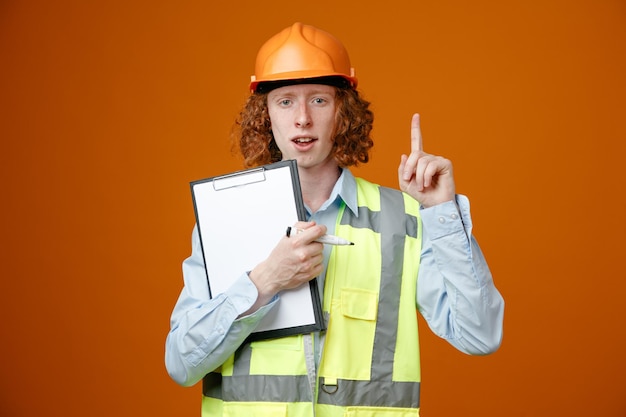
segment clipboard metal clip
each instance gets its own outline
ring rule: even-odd
[[[261,182],[266,180],[264,167],[259,167],[261,168],[248,170],[244,172],[233,173],[219,177],[217,177],[212,181],[214,190],[217,191],[240,186]]]

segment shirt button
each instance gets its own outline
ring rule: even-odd
[[[445,223],[445,219],[442,215],[442,217],[439,217],[438,221],[442,224]]]
[[[453,213],[451,216],[452,219],[455,220],[459,217],[458,216],[456,213]]]

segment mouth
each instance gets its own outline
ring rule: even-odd
[[[306,144],[311,143],[317,140],[316,138],[308,137],[300,137],[292,140],[293,143],[298,144]]]

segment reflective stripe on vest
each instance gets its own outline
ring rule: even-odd
[[[326,283],[343,291],[344,282],[342,276],[345,271],[336,271],[334,265],[348,265],[356,260],[365,265],[380,265],[380,271],[374,272],[381,277],[376,289],[377,303],[375,316],[371,318],[374,327],[370,361],[366,366],[365,375],[354,378],[335,377],[332,366],[326,365],[323,357],[320,369],[317,403],[343,407],[354,406],[418,408],[420,387],[419,368],[419,351],[417,337],[417,316],[415,306],[415,288],[421,241],[418,217],[419,206],[416,201],[398,191],[378,186],[357,178],[359,205],[358,217],[349,210],[343,210],[335,234],[348,238],[351,233],[364,233],[379,239],[379,255],[372,256],[358,251],[358,245],[342,249],[357,249],[351,253],[333,248]],[[279,403],[312,402],[307,376],[301,366],[294,376],[274,372],[257,375],[250,371],[254,347],[246,343],[223,366],[223,376],[213,372],[203,379],[203,392],[205,396],[229,402],[275,402]],[[331,320],[325,343],[341,345],[347,336],[332,332],[333,315],[343,314],[330,308]],[[258,347],[284,343],[283,338],[273,341],[258,342]],[[302,346],[302,336],[290,336],[295,346]],[[327,303],[326,295],[334,291],[330,288],[325,291],[325,307]],[[409,357],[397,363],[397,355]],[[352,366],[363,370],[363,365],[359,362]],[[399,366],[401,378],[394,378]],[[413,256],[405,257],[407,250]],[[355,288],[356,295],[362,289]],[[402,331],[403,326],[410,330]]]
[[[227,376],[213,372],[203,378],[203,395],[227,401],[261,401],[284,402],[312,402],[307,374],[301,375],[250,375],[250,365],[252,353],[251,344],[246,344],[236,352],[231,375]],[[298,338],[302,336],[290,336]],[[264,342],[253,342],[257,344]]]

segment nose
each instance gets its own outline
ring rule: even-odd
[[[306,127],[310,125],[312,121],[310,116],[310,112],[308,106],[304,103],[302,103],[298,108],[298,110],[296,116],[296,126],[302,128],[302,127]]]

